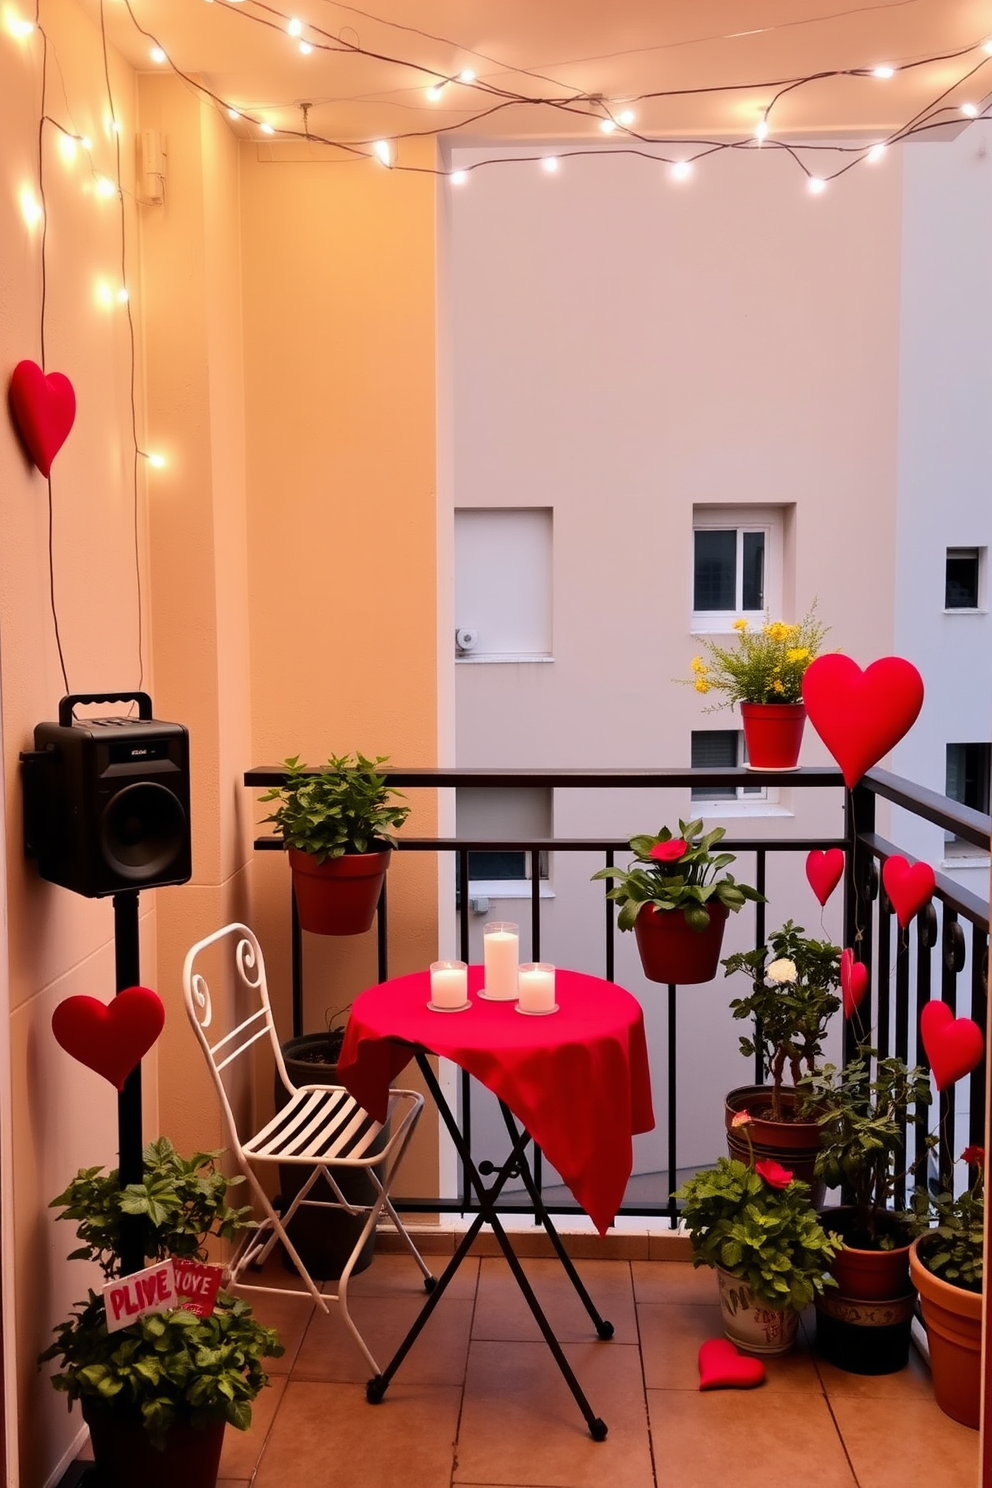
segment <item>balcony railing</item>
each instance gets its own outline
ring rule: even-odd
[[[989,903],[938,872],[933,900],[902,934],[881,883],[881,865],[893,854],[911,855],[876,832],[877,803],[881,798],[989,854],[991,818],[877,768],[845,796],[844,831],[840,837],[727,837],[723,845],[737,855],[753,855],[755,887],[764,894],[771,855],[796,854],[798,871],[810,849],[845,848],[843,944],[854,947],[869,971],[869,985],[860,1009],[862,1026],[873,1028],[873,1041],[882,1057],[895,1054],[911,1062],[927,1063],[916,1033],[923,1005],[938,996],[956,1016],[969,1016],[985,1030],[988,992]],[[388,769],[387,782],[400,789],[483,787],[488,789],[655,790],[786,786],[799,792],[844,788],[840,772],[831,768],[805,768],[795,772],[681,769],[646,771],[548,770]],[[404,836],[400,851],[455,855],[460,885],[469,884],[469,853],[494,850],[524,852],[530,858],[530,959],[541,959],[542,921],[548,901],[542,898],[539,865],[542,854],[595,853],[605,865],[630,856],[626,838],[471,839]],[[987,1094],[985,1060],[964,1081],[938,1096],[938,1179],[950,1187],[954,1162],[963,1145],[984,1142]],[[656,1106],[667,1111],[667,1175],[678,1172],[677,1058],[678,998],[674,986],[667,988],[667,1064],[663,1089],[655,1090]],[[436,1195],[402,1201],[412,1212],[471,1213],[476,1209],[471,1189],[463,1173],[457,1197]],[[616,911],[603,894],[602,964],[581,968],[615,980]],[[293,902],[293,1033],[303,1032],[303,947]],[[378,978],[385,981],[389,973],[389,911],[384,888],[377,915]],[[673,1198],[659,1204],[624,1203],[620,1214],[678,1220]],[[920,1156],[931,1117],[927,1107],[915,1111],[908,1137],[910,1161]],[[461,959],[469,960],[471,911],[467,891],[458,898],[457,929]],[[284,782],[282,769],[261,767],[247,771],[244,784],[261,789]],[[755,946],[765,944],[767,905],[754,906]],[[463,1073],[460,1105],[471,1146],[469,1077]],[[575,1204],[548,1201],[547,1209],[554,1214],[578,1214]],[[846,1025],[844,1058],[852,1057],[857,1042],[854,1028]],[[282,849],[281,838],[262,838],[254,845],[260,849]],[[754,1083],[764,1082],[759,1054],[755,1059]],[[535,1174],[541,1183],[539,1155]]]

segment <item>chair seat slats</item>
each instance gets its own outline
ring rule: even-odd
[[[284,1108],[243,1147],[247,1156],[276,1158],[285,1161],[361,1161],[382,1129],[342,1088],[302,1088]]]

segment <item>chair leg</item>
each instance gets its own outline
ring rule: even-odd
[[[337,1285],[337,1293],[328,1299],[337,1301],[344,1323],[376,1376],[380,1373],[379,1367],[367,1346],[351,1316],[347,1298],[348,1284],[355,1264],[369,1236],[374,1229],[386,1195],[379,1184],[379,1194],[371,1206],[360,1236],[339,1277]]]
[[[255,1195],[266,1214],[266,1219],[263,1224],[270,1224],[273,1232],[261,1253],[266,1255],[277,1237],[281,1241],[316,1304],[326,1313],[328,1309],[326,1301],[313,1281],[289,1237],[284,1224],[255,1175],[249,1163],[244,1170]],[[243,1258],[237,1270],[232,1276],[232,1285],[236,1283],[236,1278],[247,1262]],[[243,1284],[243,1290],[251,1290],[250,1284]],[[287,1217],[295,1210],[295,1203],[288,1212]]]
[[[387,1194],[383,1194],[383,1207],[396,1229],[401,1239],[409,1251],[419,1268],[428,1286],[432,1285],[437,1280],[426,1264],[408,1232],[398,1215]]]

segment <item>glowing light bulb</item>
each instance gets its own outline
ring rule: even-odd
[[[889,79],[893,77],[895,73],[895,69],[889,65],[879,65],[872,69],[872,76],[879,79]]]
[[[542,167],[546,173],[553,173],[557,172],[559,165],[557,157],[551,156],[542,158]]]
[[[464,170],[456,170],[450,174],[449,179],[452,185],[462,185],[468,180],[468,172]]]
[[[691,161],[683,160],[673,163],[670,173],[673,179],[679,181],[688,179],[693,174],[693,167]]]
[[[610,134],[616,130],[617,126],[614,120],[609,118],[605,118],[600,120],[599,126],[601,131],[606,134]]]
[[[71,164],[75,159],[77,152],[77,142],[75,136],[63,134],[59,136],[58,145],[60,153],[67,164]]]
[[[762,119],[757,125],[754,132],[756,137],[759,141],[763,141],[768,136],[769,127],[766,119]]]
[[[470,68],[465,68],[458,73],[458,80],[464,84],[470,84],[476,80],[476,73]]]
[[[109,198],[117,194],[117,188],[114,182],[107,177],[98,175],[95,181],[95,190],[97,195],[105,198]]]
[[[91,140],[86,136],[82,136],[79,141],[81,148],[88,153],[92,148]]]
[[[118,303],[123,304],[128,302],[129,298],[129,293],[125,286],[118,289],[116,297]]]
[[[373,149],[374,153],[381,163],[386,166],[390,166],[392,162],[392,149],[390,143],[385,140],[376,140],[373,145]]]
[[[992,37],[983,43],[983,49],[988,53],[992,53]]]
[[[826,189],[827,183],[823,178],[810,177],[807,190],[812,194],[822,194]]]
[[[167,54],[161,47],[156,45],[151,48],[149,54],[151,60],[157,64],[164,64],[167,60]]]
[[[876,163],[885,155],[887,147],[885,144],[880,142],[871,147],[867,154],[866,159],[869,163]]]
[[[146,457],[150,465],[158,469],[164,468],[166,464],[165,456],[157,452],[150,452]]]
[[[19,194],[19,201],[22,215],[27,226],[32,229],[41,219],[43,215],[43,209],[33,190],[30,186],[24,185]]]
[[[265,120],[259,126],[262,133],[268,135],[273,135],[275,131],[273,126]]]
[[[633,110],[629,109],[625,109],[618,114],[617,118],[619,123],[624,126],[631,126],[635,121],[636,116]]]
[[[239,111],[232,107],[228,107],[227,112],[229,119],[236,120],[242,117]]]
[[[429,101],[436,102],[442,95],[445,85],[444,82],[432,85],[426,89],[426,95]]]
[[[120,134],[122,126],[117,119],[112,119],[110,125],[111,131],[115,134]]]
[[[311,54],[313,50],[312,44],[302,40],[299,42],[298,49],[300,54],[305,56]]]
[[[978,116],[979,112],[978,106],[970,102],[966,102],[960,106],[960,111],[966,116],[970,118],[974,118]]]
[[[11,34],[18,38],[25,38],[33,33],[35,29],[35,22],[21,17],[10,11],[5,22]]]
[[[292,37],[298,37],[302,34],[303,28],[303,23],[299,18],[293,17],[288,21],[287,28],[288,34]]]
[[[110,308],[113,303],[113,293],[110,285],[105,281],[98,281],[95,287],[95,298],[100,305],[105,308]]]

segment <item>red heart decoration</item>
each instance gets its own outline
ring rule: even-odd
[[[63,373],[54,372],[47,375],[34,361],[24,360],[15,365],[9,388],[9,401],[12,414],[24,443],[33,461],[43,476],[48,477],[55,456],[65,441],[73,425],[76,409],[76,400],[72,383]]]
[[[832,848],[825,851],[813,849],[808,855],[806,861],[806,876],[820,905],[824,906],[843,875],[845,860],[844,850],[837,848]]]
[[[935,874],[928,863],[918,862],[910,866],[906,859],[898,854],[887,858],[882,867],[882,879],[885,890],[895,910],[900,926],[905,929],[916,914],[930,901],[935,889]]]
[[[851,789],[869,768],[884,756],[909,730],[921,710],[924,694],[923,681],[915,665],[900,657],[887,657],[876,661],[862,671],[851,658],[837,653],[817,657],[806,670],[803,681],[803,698],[810,721],[842,771],[846,785]]]
[[[865,964],[855,961],[853,949],[845,948],[841,953],[840,970],[844,1017],[850,1018],[863,999],[868,986],[868,971]]]
[[[924,1005],[920,1018],[920,1031],[923,1044],[938,1091],[942,1091],[959,1079],[971,1072],[981,1061],[984,1050],[984,1039],[979,1025],[969,1018],[955,1018],[951,1009],[944,1002],[934,1001]]]
[[[120,991],[109,1005],[93,997],[81,995],[68,998],[57,1006],[52,1017],[53,1032],[58,1043],[73,1057],[105,1078],[120,1091],[123,1087],[126,1077],[156,1041],[164,1025],[165,1015],[164,1005],[156,992],[144,987],[137,986]]]
[[[751,1388],[765,1382],[765,1367],[760,1359],[742,1355],[730,1341],[725,1339],[714,1339],[704,1342],[700,1347],[698,1357],[700,1380],[699,1390],[707,1390],[721,1388]]]

